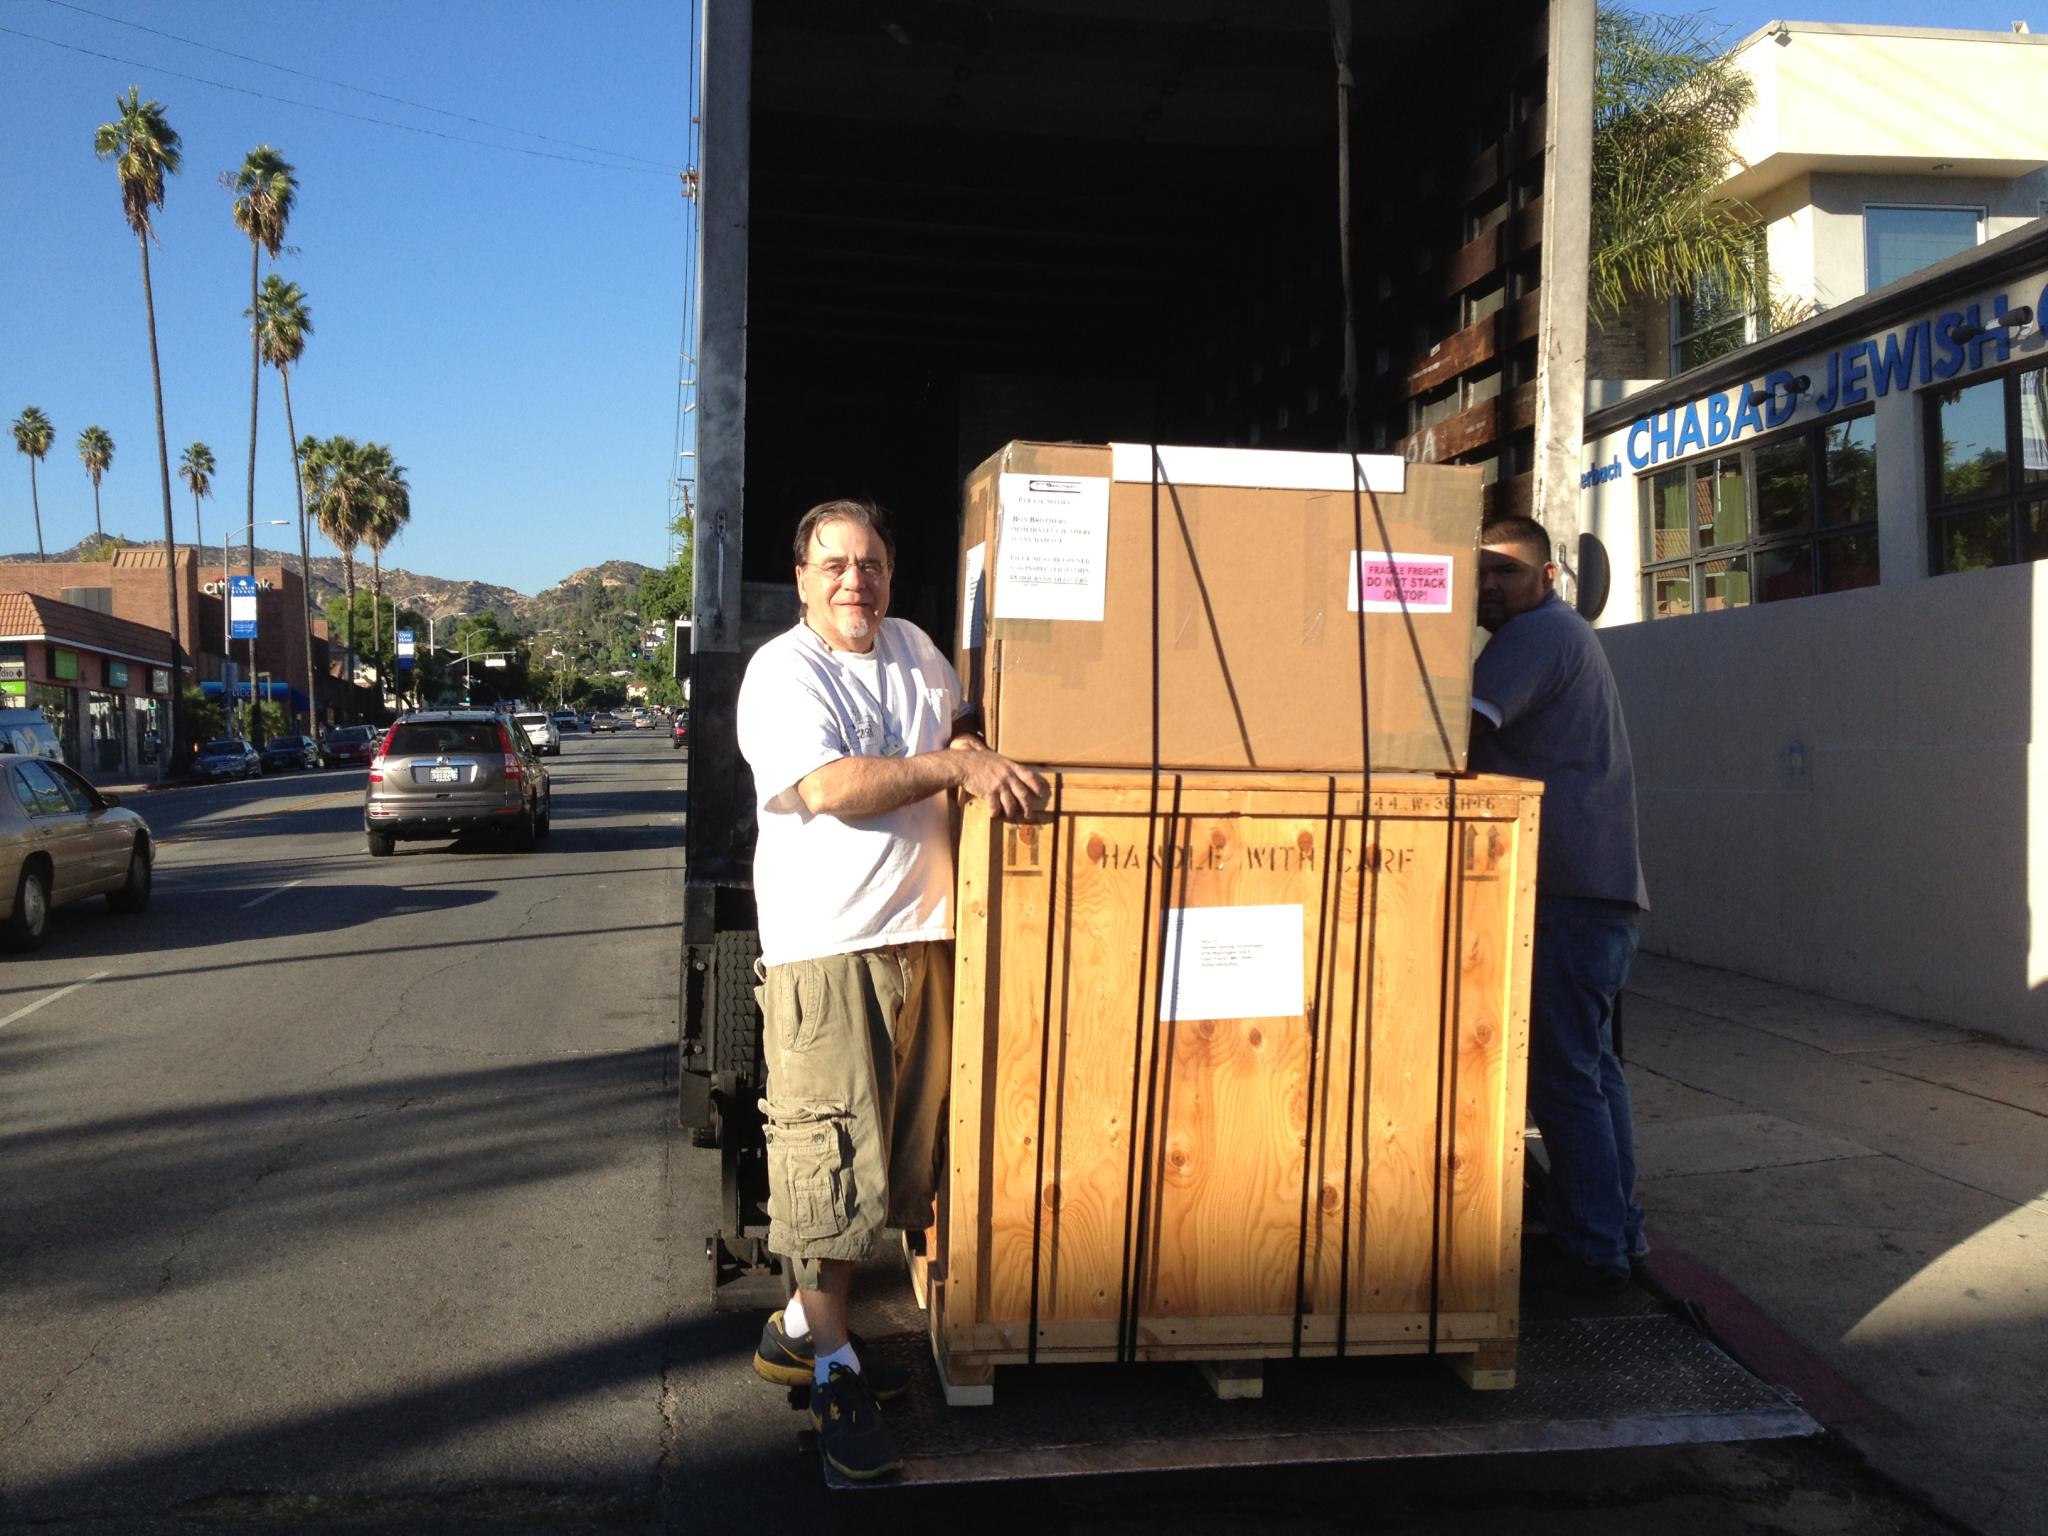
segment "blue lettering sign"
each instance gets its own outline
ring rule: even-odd
[[[1877,395],[1881,398],[1895,388],[1902,391],[1909,389],[1919,344],[1919,329],[1917,325],[1907,329],[1903,336],[1903,348],[1899,335],[1888,334],[1882,338],[1881,348],[1876,354],[1874,381]]]
[[[1842,360],[1840,404],[1844,406],[1864,403],[1870,398],[1865,387],[1865,371],[1867,356],[1874,350],[1869,342],[1865,342],[1846,349],[1839,354]]]
[[[1677,452],[1682,455],[1692,449],[1703,449],[1705,444],[1698,413],[1698,403],[1687,404],[1683,425],[1679,432],[1677,440]]]
[[[1652,420],[1649,431],[1651,446],[1651,463],[1657,463],[1672,456],[1674,449],[1674,437],[1676,426],[1676,410],[1668,410],[1660,417]]]
[[[1650,430],[1648,422],[1643,419],[1638,419],[1630,427],[1626,447],[1627,457],[1631,467],[1639,471],[1648,467],[1652,461],[1649,454],[1637,446],[1639,438],[1648,435]]]
[[[1797,398],[1793,392],[1794,374],[1781,370],[1768,374],[1764,381],[1765,430],[1772,430],[1785,424],[1796,408]]]
[[[1943,313],[1934,323],[1934,333],[1939,342],[1940,352],[1932,367],[1933,376],[1944,380],[1952,377],[1962,368],[1964,357],[1964,346],[1955,340],[1952,331],[1966,319],[1963,314],[1951,311]]]
[[[1840,352],[1829,354],[1826,363],[1827,373],[1825,387],[1814,397],[1813,406],[1816,411],[1824,413],[1834,408],[1840,389]]]
[[[1753,386],[1745,384],[1742,390],[1742,397],[1735,415],[1733,432],[1738,438],[1747,432],[1762,431],[1762,419],[1758,408],[1757,397]]]
[[[1719,446],[1727,442],[1731,435],[1731,426],[1729,405],[1725,395],[1715,395],[1708,400],[1708,414],[1707,441],[1709,446]]]

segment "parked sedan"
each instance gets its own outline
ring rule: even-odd
[[[688,711],[678,711],[673,718],[671,729],[672,746],[677,749],[686,747],[688,739]]]
[[[536,837],[548,833],[552,809],[550,779],[526,733],[506,715],[494,711],[444,710],[403,717],[391,730],[382,752],[370,765],[364,807],[367,850],[372,857],[389,857],[399,839],[448,839],[475,830],[495,831],[513,851],[531,852]]]
[[[617,732],[618,724],[616,717],[609,712],[601,711],[590,716],[588,727],[592,734]]]
[[[330,762],[338,766],[365,766],[375,754],[384,734],[380,729],[372,726],[345,726],[335,728],[328,737],[327,749]]]
[[[105,894],[112,911],[138,913],[147,906],[152,889],[153,840],[146,822],[61,763],[9,755],[0,759],[0,878],[0,939],[10,948],[33,949],[42,943],[52,908],[96,894]]]
[[[318,742],[314,738],[297,735],[272,737],[262,749],[262,765],[265,771],[318,769],[323,766],[325,759]]]
[[[255,777],[262,772],[263,758],[247,740],[237,737],[211,739],[201,747],[194,766],[195,773],[202,778],[218,779]]]

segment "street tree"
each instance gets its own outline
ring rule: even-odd
[[[200,502],[211,494],[212,477],[216,469],[215,458],[207,444],[195,441],[183,453],[178,472],[179,476],[193,496],[195,509],[195,549],[203,546],[203,533]]]
[[[47,415],[31,404],[11,423],[16,449],[28,458],[31,477],[32,503],[39,561],[46,559],[41,526],[36,467],[46,456],[54,440],[54,428]]]
[[[371,549],[373,564],[372,603],[372,635],[379,635],[382,605],[381,555],[410,519],[410,500],[405,468],[397,463],[388,447],[371,441],[363,449],[368,495],[368,513],[364,525],[363,540]],[[378,661],[378,680],[380,687],[386,679],[382,660]]]
[[[102,478],[113,462],[115,444],[109,433],[102,427],[93,424],[82,431],[77,441],[77,449],[94,492],[96,539],[102,543],[105,539],[101,511],[100,493]]]
[[[259,280],[261,254],[266,250],[274,261],[280,253],[296,197],[295,168],[267,143],[251,151],[236,172],[223,174],[223,183],[237,195],[230,208],[235,226],[251,240],[251,305],[245,313],[251,320],[252,348],[250,440],[247,482],[247,518],[252,527],[255,521],[256,458],[261,367],[263,359]],[[248,552],[248,570],[253,576],[256,550],[252,534]]]
[[[1732,136],[1756,99],[1754,85],[1723,49],[1721,31],[1701,15],[1655,15],[1605,5],[1597,12],[1589,306],[1596,321],[1611,318],[1637,296],[1678,297],[1737,316],[1766,310],[1769,298],[1757,212],[1741,200],[1713,197],[1736,161]]]
[[[166,582],[174,681],[167,706],[166,749],[160,753],[160,776],[167,779],[183,770],[185,751],[179,716],[180,690],[177,677],[181,656],[178,580],[167,437],[165,431],[161,376],[150,273],[149,246],[152,235],[152,210],[164,206],[165,178],[181,169],[181,143],[158,100],[142,101],[133,86],[124,98],[117,97],[117,118],[96,128],[93,148],[100,159],[113,159],[122,193],[124,217],[138,239],[152,371],[164,523]]]
[[[347,627],[345,643],[346,681],[353,686],[356,661],[355,594],[355,549],[365,535],[370,514],[363,446],[352,438],[335,435],[320,441],[309,437],[299,445],[308,508],[322,533],[338,548],[344,560]]]
[[[302,358],[307,337],[314,331],[302,288],[274,273],[265,278],[258,294],[254,317],[260,354],[279,373],[287,422],[287,436],[291,453],[301,559],[302,587],[308,594],[312,591],[307,503],[299,443],[295,428],[290,383],[291,371]],[[305,662],[309,688],[306,732],[311,735],[319,708],[310,624],[304,627]]]

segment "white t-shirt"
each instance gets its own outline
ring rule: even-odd
[[[736,707],[738,743],[755,779],[759,830],[753,872],[764,963],[772,965],[894,944],[951,938],[954,881],[949,810],[943,791],[881,815],[844,818],[807,811],[795,786],[816,769],[846,756],[912,756],[945,749],[965,704],[954,668],[921,630],[903,619],[884,618],[870,653],[836,652],[801,622],[763,646],[749,663]]]

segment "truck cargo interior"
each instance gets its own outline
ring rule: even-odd
[[[1345,447],[1344,290],[1340,279],[1338,73],[1328,0],[1276,0],[1253,7],[1133,0],[1083,6],[1051,0],[989,5],[913,0],[826,6],[767,0],[753,6],[752,132],[747,242],[746,579],[788,581],[786,530],[807,505],[834,494],[873,495],[916,532],[902,553],[895,609],[941,634],[951,625],[960,483],[967,470],[1008,439],[1140,440],[1329,450]],[[1546,6],[1382,3],[1354,7],[1351,167],[1360,451],[1402,452],[1421,431],[1441,435],[1429,457],[1481,463],[1526,499],[1541,197]]]

